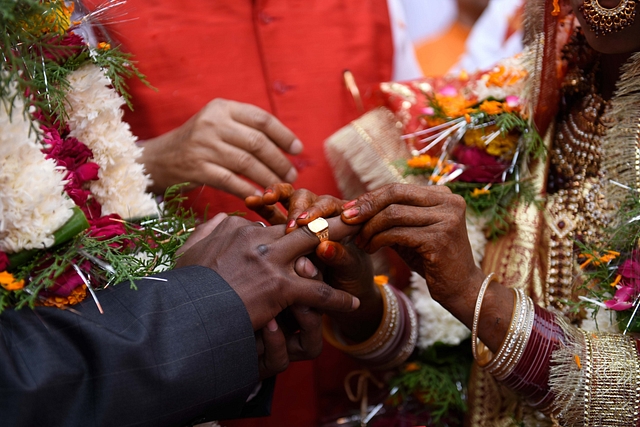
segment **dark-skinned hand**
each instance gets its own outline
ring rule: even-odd
[[[255,333],[258,350],[260,373],[261,378],[266,378],[284,370],[288,365],[290,361],[305,360],[319,356],[322,347],[321,314],[318,310],[305,305],[292,305],[286,309],[292,316],[296,324],[295,330],[289,331],[279,326],[273,317]],[[178,252],[182,255],[177,265],[188,265],[194,261],[190,258],[198,249],[198,245],[211,239],[215,245],[215,237],[210,237],[217,227],[229,218],[224,214],[220,214],[209,221],[197,227],[188,240]],[[296,274],[304,278],[315,280],[314,287],[320,285],[324,288],[329,288],[321,281],[322,275],[315,266],[305,256],[300,256],[292,263]],[[264,234],[267,230],[258,224],[244,220],[238,221],[239,218],[232,221],[241,223],[240,227],[248,227],[254,230],[262,229]],[[307,251],[312,251],[314,245],[318,242],[316,237],[306,230],[300,230],[309,242]],[[334,219],[339,230],[333,232],[338,234],[349,232],[354,232],[353,227],[346,228]],[[238,288],[221,274],[239,294],[248,310],[247,302],[238,291]],[[335,309],[335,302],[328,306]],[[337,306],[340,311],[344,306]],[[254,329],[257,327],[254,322]]]
[[[343,290],[359,298],[361,303],[359,309],[351,313],[326,312],[339,325],[343,334],[355,341],[363,341],[375,331],[382,317],[382,302],[379,290],[373,283],[373,270],[371,259],[347,240],[341,242],[329,240],[319,244],[315,252],[323,270],[324,280],[334,288]],[[287,224],[286,233],[291,232],[319,217],[330,218],[340,214],[345,201],[331,196],[319,196],[305,189],[294,190],[289,183],[277,183],[266,188],[263,196],[251,196],[245,199],[246,205],[271,223]],[[286,216],[276,207],[277,202],[288,209]]]
[[[355,200],[345,204],[341,219],[349,224],[359,224],[363,227],[354,240],[357,246],[370,254],[385,246],[394,248],[412,268],[426,279],[432,297],[466,325],[471,326],[479,288],[486,276],[474,262],[466,227],[466,205],[462,197],[454,194],[445,186],[416,186],[404,184],[392,184],[364,194]],[[487,290],[481,318],[481,340],[494,349],[498,347],[506,331],[504,322],[496,328],[493,322],[509,318],[513,302],[511,291],[495,282]]]

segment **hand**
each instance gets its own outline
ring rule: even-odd
[[[287,224],[286,233],[291,232],[299,226],[304,225],[319,217],[329,218],[340,214],[345,201],[335,197],[327,195],[319,196],[308,190],[304,189],[295,190],[289,183],[277,183],[266,188],[262,196],[253,195],[245,199],[246,206],[257,213],[272,224]],[[286,215],[277,209],[276,203],[281,203],[287,211]]]
[[[262,187],[281,181],[294,182],[298,173],[281,150],[291,154],[299,154],[304,148],[294,134],[272,115],[257,107],[247,104],[216,98],[180,127],[156,138],[143,142],[144,150],[139,162],[144,164],[153,181],[152,191],[161,195],[166,188],[172,185],[189,182],[189,189],[202,185],[214,187],[243,198],[256,193],[255,187],[239,176],[244,176]]]
[[[341,217],[347,224],[365,224],[354,242],[370,254],[385,246],[393,247],[413,269],[426,279],[432,296],[446,308],[454,301],[469,295],[470,284],[478,285],[484,280],[484,274],[474,263],[466,228],[465,211],[466,205],[462,197],[452,194],[450,190],[443,186],[416,186],[401,184],[391,184],[363,195],[354,201],[347,203]],[[471,297],[475,303],[475,293]]]
[[[227,217],[222,213],[210,221],[221,221],[211,233],[201,232],[192,236],[187,243],[189,245],[177,262],[178,266],[201,265],[215,270],[236,292],[245,304],[255,331],[259,330],[285,308],[294,305],[301,305],[318,309],[342,312],[356,310],[359,305],[359,300],[342,291],[334,289],[321,281],[303,278],[296,274],[294,266],[297,259],[313,250],[318,243],[317,237],[310,232],[306,227],[284,236],[284,227],[278,226],[264,228],[257,224],[238,217]],[[348,226],[341,222],[339,218],[330,219],[330,228],[331,238],[340,239],[357,231],[357,227]]]

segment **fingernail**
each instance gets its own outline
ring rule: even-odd
[[[335,248],[333,245],[329,244],[328,244],[325,249],[323,253],[323,256],[327,259],[333,259],[333,258],[335,255]]]
[[[278,330],[278,325],[276,320],[275,319],[271,319],[268,323],[267,325],[267,329],[272,332],[274,332]]]
[[[360,210],[359,206],[358,208],[353,208],[345,210],[342,214],[345,218],[352,218],[358,215],[360,211]]]
[[[342,208],[345,210],[351,208],[356,205],[357,200],[353,200],[343,205]]]
[[[273,193],[273,189],[269,188],[268,188],[264,190],[264,194],[268,194]]]
[[[290,183],[295,181],[297,179],[298,175],[298,173],[297,171],[293,166],[288,172],[285,177],[285,181]]]
[[[359,308],[360,304],[360,300],[356,297],[352,297],[352,310],[355,310]]]
[[[304,147],[300,140],[299,139],[295,139],[289,148],[289,153],[295,155],[299,154],[303,151]]]
[[[298,219],[302,220],[307,218],[309,214],[309,213],[305,211],[304,213],[303,211],[303,213],[299,215],[297,219]]]
[[[287,227],[288,228],[294,228],[296,225],[296,220],[292,220],[288,222]]]

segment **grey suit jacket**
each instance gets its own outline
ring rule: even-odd
[[[246,398],[258,382],[258,367],[255,337],[248,314],[240,298],[218,274],[204,267],[188,267],[156,275],[168,281],[139,280],[135,291],[125,283],[100,291],[97,296],[106,313],[101,316],[90,297],[70,310],[40,307],[35,309],[7,310],[0,316],[0,426],[180,426],[195,420],[200,421],[244,415]],[[265,398],[270,399],[269,386]]]

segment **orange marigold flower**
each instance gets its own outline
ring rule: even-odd
[[[574,355],[574,361],[580,371],[582,369],[581,360],[581,359],[578,354]]]
[[[109,43],[105,42],[101,42],[98,44],[98,48],[102,50],[109,50],[111,49],[111,45]]]
[[[24,280],[16,280],[14,276],[8,272],[4,271],[0,273],[0,286],[8,291],[13,291],[22,289],[24,286]]]
[[[377,285],[381,286],[386,284],[390,281],[389,280],[388,276],[384,275],[378,275],[374,276],[374,283]]]
[[[503,106],[501,102],[493,100],[486,100],[479,106],[479,110],[487,114],[491,115],[495,115],[499,114],[503,112]]]
[[[432,169],[437,166],[438,159],[429,155],[424,154],[407,160],[407,165],[413,168]]]
[[[622,276],[621,275],[617,275],[615,279],[610,285],[612,287],[616,287],[620,282],[622,278]]]
[[[74,289],[69,296],[65,297],[60,296],[56,296],[45,299],[41,301],[41,304],[45,306],[52,307],[63,308],[67,306],[77,304],[82,301],[86,298],[87,292],[86,285],[82,284]]]
[[[481,196],[490,194],[490,190],[487,188],[475,188],[471,194],[471,196],[476,198]]]
[[[411,362],[406,365],[404,369],[405,372],[412,372],[420,370],[420,364],[419,364],[416,362]]]

